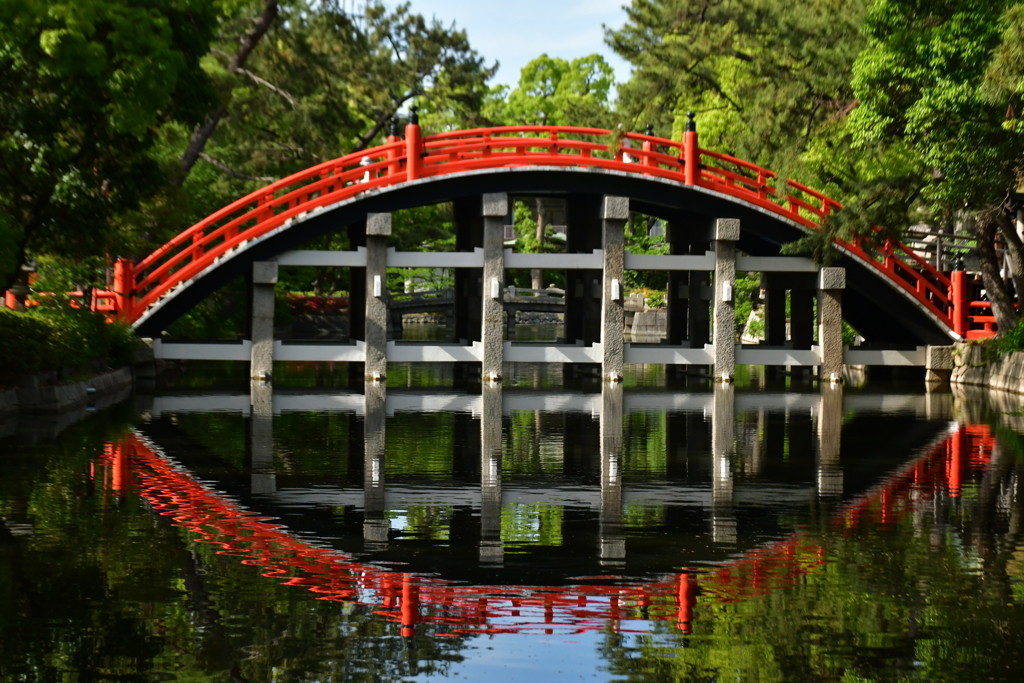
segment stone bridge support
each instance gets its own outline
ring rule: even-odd
[[[736,267],[736,243],[740,237],[740,221],[735,219],[717,219],[715,227],[714,330],[715,365],[714,372],[715,382],[731,382],[734,377],[735,359],[735,293]]]
[[[272,381],[274,334],[274,292],[278,277],[278,265],[276,261],[253,262],[252,280],[250,333],[252,345],[251,350],[250,373],[251,380],[267,382]]]
[[[602,297],[601,340],[603,358],[602,365],[602,378],[607,381],[619,381],[622,377],[624,361],[624,326],[625,322],[624,297],[624,228],[629,216],[629,199],[625,197],[604,196],[602,210],[603,284]]]
[[[821,354],[820,379],[824,381],[838,382],[842,380],[844,368],[844,351],[842,321],[842,295],[846,283],[845,268],[825,267],[819,271],[818,302],[818,342]]]
[[[390,213],[368,214],[366,226],[365,327],[364,337],[366,353],[364,376],[366,382],[383,382],[387,373],[387,326],[388,322],[387,291],[387,242],[391,234],[392,218]]]
[[[483,360],[481,379],[485,382],[498,380],[502,377],[504,348],[503,340],[504,324],[504,221],[508,211],[508,197],[503,193],[483,195],[484,241],[484,251],[482,323]]]

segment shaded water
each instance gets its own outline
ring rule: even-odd
[[[274,374],[279,385],[254,391],[223,375],[186,374],[177,387],[98,413],[43,444],[8,436],[0,444],[0,681],[107,680],[297,681],[470,679],[725,680],[1019,680],[1024,662],[1024,542],[1021,538],[1022,426],[1012,399],[924,392],[923,386],[886,384],[835,390],[793,378],[773,384],[754,374],[733,388],[665,377],[663,368],[630,368],[623,389],[563,377],[560,368],[518,367],[499,388],[453,380],[451,367],[395,366],[385,388],[352,393],[344,367],[289,366]]]

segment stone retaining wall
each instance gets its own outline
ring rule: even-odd
[[[100,374],[83,381],[52,385],[48,385],[30,378],[23,387],[0,392],[0,419],[19,413],[55,413],[74,410],[85,407],[92,401],[121,391],[132,386],[133,376],[131,368],[126,366],[116,370]]]
[[[953,350],[954,364],[950,382],[956,384],[983,386],[1024,395],[1024,352],[1012,352],[1003,356],[994,362],[985,362],[983,345],[968,342],[957,344]]]

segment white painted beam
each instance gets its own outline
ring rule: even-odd
[[[525,343],[514,346],[512,342],[504,341],[504,360],[510,362],[555,363],[600,363],[604,357],[601,343],[595,343],[590,346],[558,345],[539,343]]]
[[[603,250],[594,250],[591,254],[581,253],[557,254],[537,254],[515,253],[510,249],[505,249],[505,269],[550,269],[554,270],[567,269],[603,269]]]
[[[802,350],[771,348],[770,347],[762,348],[746,347],[736,344],[736,365],[777,365],[800,366],[815,366],[820,364],[820,350],[818,346],[812,346],[810,350]]]
[[[274,344],[274,361],[283,361],[312,362],[318,361],[325,362],[365,362],[365,342],[357,340],[352,344],[285,344],[278,339]]]
[[[667,255],[633,254],[627,251],[625,255],[625,270],[682,271],[709,271],[715,269],[715,253],[711,250],[702,255]]]
[[[276,259],[279,266],[309,266],[332,267],[366,267],[366,247],[357,247],[356,251],[304,250],[295,250],[282,253]]]
[[[437,345],[405,344],[398,344],[390,340],[387,344],[387,361],[392,362],[481,362],[483,355],[483,346],[481,342],[474,342],[469,346],[454,344]]]
[[[925,367],[927,347],[919,346],[914,350],[879,350],[861,349],[854,347],[846,347],[844,353],[844,363],[854,365],[903,366],[914,366]]]
[[[626,344],[625,353],[625,364],[662,364],[685,365],[710,365],[714,363],[714,345],[706,344],[701,349],[673,346],[636,346],[632,344]]]
[[[225,360],[250,361],[251,353],[251,341],[247,340],[236,342],[219,343],[215,342],[166,342],[160,339],[154,339],[153,344],[154,358],[166,360]]]
[[[812,260],[804,257],[782,256],[738,256],[736,265],[737,271],[768,272],[816,272],[820,269]]]
[[[399,252],[393,247],[387,249],[387,266],[401,268],[482,268],[484,263],[483,248],[475,248],[473,252]]]

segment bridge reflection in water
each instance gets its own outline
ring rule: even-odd
[[[483,385],[480,395],[399,392],[369,383],[366,394],[271,394],[269,387],[255,387],[251,396],[154,398],[149,425],[108,446],[104,458],[111,489],[120,495],[134,489],[157,512],[191,531],[194,541],[220,546],[219,554],[259,567],[264,576],[313,592],[319,598],[375,605],[379,614],[402,625],[402,635],[413,635],[423,622],[450,634],[509,633],[566,633],[646,630],[634,620],[674,622],[685,634],[691,631],[697,605],[728,602],[787,588],[828,563],[823,549],[799,526],[765,522],[766,513],[786,511],[844,533],[893,524],[932,505],[949,504],[985,475],[996,444],[986,425],[953,422],[951,395],[844,394],[841,387],[824,387],[820,393],[740,393],[730,384],[719,384],[709,393],[632,392],[605,382],[601,394],[524,392]],[[469,413],[478,425],[479,489],[440,483],[418,488],[403,481],[389,489],[385,432],[390,418],[409,410]],[[362,415],[363,491],[331,486],[278,487],[274,465],[274,415],[313,410]],[[591,556],[522,574],[509,550],[502,515],[513,505],[545,500],[596,512],[596,537]],[[598,445],[599,486],[556,484],[511,475],[512,487],[503,482],[511,416],[524,410],[562,414],[564,461],[572,459],[572,446]],[[188,461],[194,452],[171,437],[165,450],[159,442],[172,431],[160,417],[218,409],[248,413],[250,473],[247,487],[225,475],[220,482],[196,474]],[[445,553],[403,552],[389,521],[389,512],[409,508],[417,499],[472,507],[479,518],[478,557],[452,556],[454,540]],[[654,564],[626,552],[651,541],[628,533],[624,510],[638,501],[703,511],[704,540],[679,553],[664,553]],[[631,436],[623,430],[637,414],[665,415],[666,450],[688,450],[686,477],[670,481],[639,477],[623,464]],[[880,411],[903,411],[915,428],[898,445],[899,454],[841,453],[841,444]],[[293,510],[309,512],[316,506],[362,510],[362,539],[335,538],[330,531],[312,536]],[[777,482],[780,444],[784,461],[814,468],[786,483]],[[654,541],[660,545],[678,541],[669,534]]]

